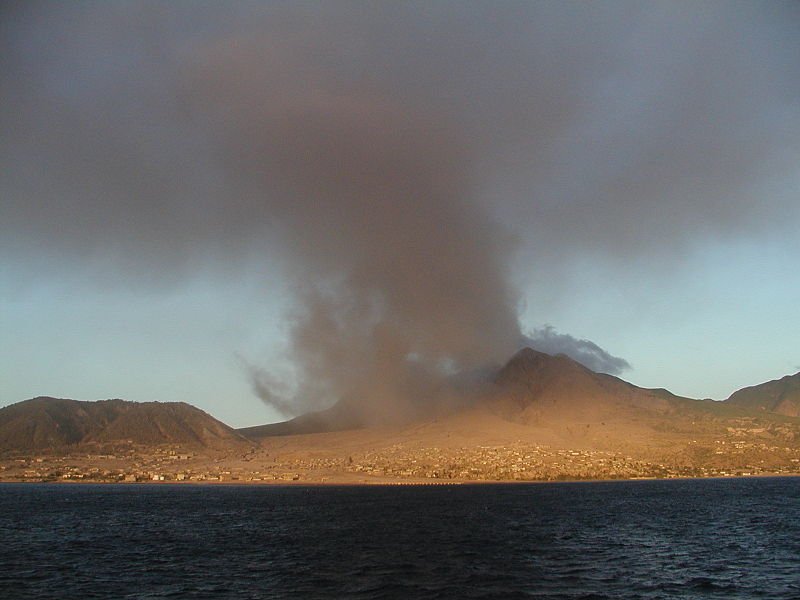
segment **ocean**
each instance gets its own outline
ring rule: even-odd
[[[643,598],[800,598],[800,478],[733,479],[450,486],[259,486],[0,484],[0,599],[112,599],[410,598],[562,598],[566,599]]]

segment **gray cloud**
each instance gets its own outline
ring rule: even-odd
[[[103,285],[164,287],[178,285],[187,277],[235,278],[248,269],[280,261],[294,294],[289,355],[297,369],[296,385],[277,390],[267,369],[253,371],[255,386],[266,400],[299,411],[338,399],[370,399],[376,418],[403,409],[409,397],[441,394],[441,373],[505,359],[518,340],[516,281],[558,286],[558,273],[571,260],[643,261],[655,271],[712,237],[759,235],[797,222],[799,204],[789,190],[799,154],[797,6],[777,3],[516,3],[241,4],[140,2],[104,4],[8,4],[0,22],[0,87],[4,94],[0,117],[0,251],[23,277],[87,277]]]
[[[554,327],[548,325],[522,337],[522,345],[527,346],[539,351],[554,355],[559,354],[564,354],[596,372],[618,375],[631,368],[627,360],[614,356],[590,340],[576,338],[568,334],[562,334],[557,332]]]

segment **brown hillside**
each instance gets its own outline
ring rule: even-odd
[[[519,422],[532,424],[537,422],[562,421],[589,422],[626,419],[640,415],[663,415],[674,411],[673,400],[679,399],[665,390],[651,390],[640,388],[610,375],[596,373],[564,355],[553,356],[526,348],[517,353],[494,377],[495,389],[485,404],[489,409],[505,418]]]
[[[665,390],[650,390],[637,387],[613,376],[595,373],[564,355],[553,356],[526,348],[512,357],[501,370],[485,374],[471,383],[471,389],[462,390],[466,397],[479,399],[465,403],[475,409],[464,408],[450,412],[470,414],[471,422],[476,423],[475,414],[485,419],[491,414],[508,422],[530,425],[553,423],[623,421],[671,413],[682,402],[691,406],[692,401],[674,396]],[[252,439],[259,439],[275,436],[301,435],[358,429],[363,426],[356,411],[350,410],[342,403],[327,410],[311,413],[284,422],[240,429],[240,433]],[[436,416],[435,420],[446,419],[446,413]]]
[[[328,409],[313,412],[282,422],[244,428],[236,430],[249,439],[257,439],[274,436],[303,435],[308,434],[349,430],[361,428],[363,425],[357,414],[344,404],[338,404]]]
[[[792,417],[800,417],[800,373],[793,375],[788,375],[783,378],[744,388],[734,393],[725,401],[728,404],[754,411],[760,411],[779,414]]]
[[[60,448],[90,443],[129,442],[142,445],[175,444],[210,446],[227,443],[246,443],[245,439],[234,430],[197,408],[185,403],[131,402],[116,399],[95,402],[39,397],[0,409],[0,450],[28,451]]]

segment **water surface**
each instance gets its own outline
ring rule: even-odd
[[[414,487],[328,487],[0,484],[0,598],[214,598],[686,598],[800,598],[800,478],[746,479]]]

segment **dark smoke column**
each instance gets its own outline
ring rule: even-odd
[[[237,83],[219,74],[231,71],[222,67],[203,79],[204,94],[225,96],[228,103],[210,114],[233,179],[250,181],[254,215],[271,215],[274,239],[279,240],[288,261],[296,303],[292,318],[290,354],[298,368],[298,389],[281,392],[268,370],[253,369],[255,387],[263,399],[289,415],[340,401],[357,408],[365,422],[377,422],[414,415],[443,400],[445,375],[504,360],[514,349],[520,334],[514,309],[516,300],[506,275],[509,241],[475,204],[469,174],[470,160],[456,134],[440,120],[366,91],[341,95],[317,90],[312,96],[303,91],[275,96],[260,88],[237,91]]]

